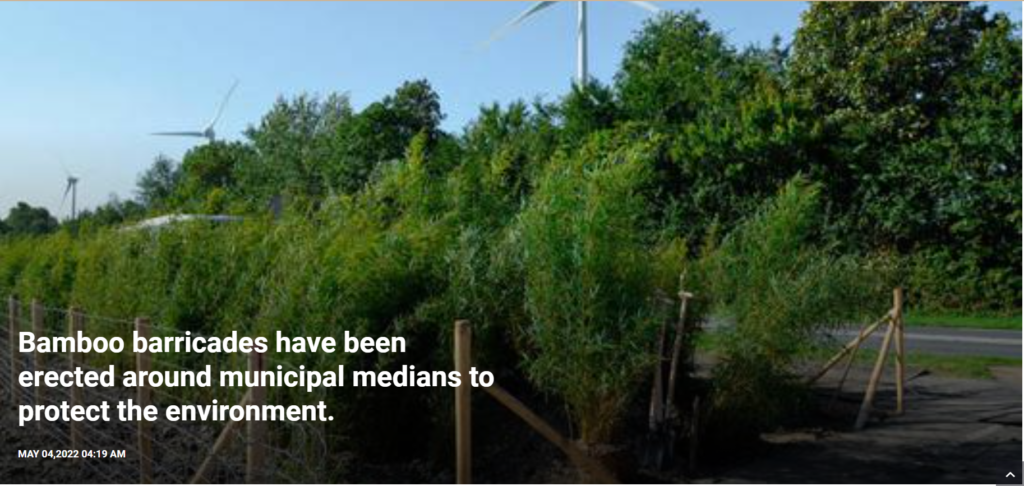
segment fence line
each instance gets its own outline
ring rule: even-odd
[[[253,388],[245,391],[232,387],[197,388],[133,387],[93,388],[32,386],[20,387],[17,378],[22,371],[69,371],[75,368],[103,372],[111,365],[137,371],[201,371],[209,364],[212,376],[224,369],[246,369],[258,373],[269,366],[264,355],[251,353],[247,361],[225,353],[182,355],[130,351],[132,330],[144,337],[184,335],[186,331],[152,322],[142,318],[126,319],[90,314],[80,309],[49,306],[36,300],[24,302],[11,295],[7,300],[7,314],[0,327],[0,379],[0,401],[13,404],[50,405],[68,404],[97,405],[105,401],[111,406],[130,399],[138,406],[154,405],[159,409],[156,421],[121,421],[113,410],[110,422],[49,421],[38,419],[36,427],[55,449],[64,448],[82,451],[125,451],[122,459],[80,459],[71,464],[107,483],[185,482],[199,479],[212,482],[247,482],[302,481],[309,476],[323,480],[318,471],[326,466],[327,443],[323,424],[253,421],[233,426],[230,420],[224,425],[214,422],[165,420],[163,413],[168,405],[201,404],[203,399],[216,398],[220,404],[248,404],[283,403],[286,397],[275,388]],[[66,337],[81,333],[90,337],[121,337],[129,350],[120,354],[104,353],[68,353],[65,360],[41,352],[23,353],[18,350],[18,332],[30,331],[41,337]],[[285,473],[280,466],[285,459],[296,465],[288,473],[299,473],[299,478]],[[191,337],[208,337],[199,332],[189,331]],[[128,361],[122,354],[132,353],[135,357]]]

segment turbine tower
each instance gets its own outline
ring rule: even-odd
[[[214,116],[208,124],[202,130],[188,131],[177,131],[155,132],[151,135],[164,136],[171,136],[190,137],[205,138],[212,144],[216,139],[216,134],[214,128],[216,124],[219,120],[229,100],[238,84],[237,79],[232,85],[222,100]]]
[[[587,1],[577,1],[577,23],[576,28],[577,48],[576,81],[579,87],[585,86],[588,81],[588,60]],[[487,46],[515,29],[527,19],[537,13],[560,2],[552,1],[540,1],[534,3],[526,10],[497,30],[485,44]],[[657,13],[661,11],[658,7],[648,1],[629,1],[628,3],[653,13]]]
[[[75,220],[77,216],[77,184],[80,179],[68,173],[66,180],[66,188],[62,199],[61,208],[66,203],[69,192],[71,196],[71,210],[70,219]]]

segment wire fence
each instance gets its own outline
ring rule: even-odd
[[[328,481],[328,433],[322,422],[263,422],[260,438],[250,439],[252,431],[228,421],[169,420],[165,412],[172,406],[194,405],[198,406],[239,404],[248,396],[246,388],[219,384],[220,371],[247,371],[248,355],[239,353],[190,353],[182,352],[146,353],[150,371],[173,372],[210,370],[210,386],[172,386],[150,387],[146,400],[158,410],[156,421],[120,420],[117,403],[139,405],[139,387],[122,386],[121,373],[126,370],[140,371],[138,356],[132,350],[137,320],[93,315],[78,309],[66,309],[21,301],[10,297],[0,333],[0,401],[36,407],[67,404],[109,406],[109,421],[74,421],[38,419],[21,427],[46,445],[39,449],[78,451],[80,459],[67,463],[78,469],[80,479],[108,483],[164,482],[179,483],[192,481],[238,483],[259,478],[260,482],[310,483]],[[121,338],[125,344],[123,352],[55,353],[27,353],[19,351],[17,333],[29,331],[50,338],[74,336],[79,330],[87,337]],[[107,372],[114,365],[116,380],[113,387],[76,387],[20,386],[18,375],[26,371],[86,371]],[[295,405],[297,395],[279,387],[265,387],[265,404]],[[209,337],[152,322],[147,326],[150,337]],[[301,399],[307,405],[326,400],[324,391],[318,388]],[[273,363],[288,369],[295,369],[286,363]],[[257,448],[265,453],[253,456]]]

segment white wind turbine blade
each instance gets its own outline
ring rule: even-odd
[[[492,33],[491,37],[480,46],[485,49],[486,47],[515,29],[524,21],[531,16],[542,10],[555,5],[557,1],[538,1],[533,4],[526,10]]]
[[[203,131],[212,129],[219,120],[229,100],[239,83],[236,79],[224,97],[214,117],[209,123]]]
[[[67,180],[67,184],[62,199],[58,212],[58,214],[62,211],[72,187],[72,178],[69,176]]]
[[[170,131],[166,132],[154,132],[150,135],[161,136],[174,136],[197,137],[206,137],[205,133],[201,131]]]
[[[657,6],[650,2],[646,1],[629,1],[628,3],[643,9],[651,13],[656,14],[660,13],[662,10]]]

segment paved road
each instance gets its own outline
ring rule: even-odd
[[[905,346],[908,351],[931,354],[1022,358],[1022,331],[965,329],[930,327],[910,327],[905,332],[906,342]],[[832,332],[838,342],[845,343],[857,336],[859,328],[851,328]],[[730,319],[710,318],[707,327],[710,332],[733,325]],[[876,348],[880,346],[886,328],[881,327],[868,339],[866,346]]]
[[[907,351],[934,354],[1021,358],[1022,354],[1022,331],[964,329],[925,327],[909,327],[905,333]],[[876,348],[880,346],[884,333],[884,327],[870,337],[867,344]],[[846,342],[856,336],[858,331],[850,329],[836,332],[837,337]]]

